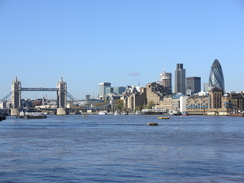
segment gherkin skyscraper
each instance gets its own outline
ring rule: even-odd
[[[215,87],[224,91],[225,91],[224,80],[224,78],[222,68],[218,60],[216,58],[213,63],[210,71],[209,80],[209,85],[211,88]]]

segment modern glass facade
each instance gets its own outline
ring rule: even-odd
[[[213,63],[210,71],[209,80],[209,85],[211,88],[215,87],[222,90],[223,91],[225,91],[224,80],[224,78],[222,68],[218,60],[216,58]]]
[[[179,93],[186,94],[186,86],[185,88],[186,80],[186,72],[184,68],[183,69],[183,64],[181,63],[182,64],[177,64],[177,67],[175,71],[175,93]]]
[[[187,84],[187,90],[189,90],[193,93],[197,93],[201,91],[201,78],[199,77],[188,77],[186,78]]]
[[[103,82],[105,83],[100,83],[99,86],[99,98],[104,100],[106,98],[107,94],[111,92],[111,83],[107,82]]]
[[[119,87],[114,87],[110,88],[113,90],[111,91],[117,94],[122,94],[124,91],[125,93],[126,87],[121,86]]]

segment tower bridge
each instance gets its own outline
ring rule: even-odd
[[[21,105],[21,93],[25,91],[49,91],[56,92],[57,94],[57,110],[56,114],[59,115],[66,115],[66,112],[69,112],[69,110],[81,110],[81,108],[76,108],[74,109],[70,108],[66,108],[67,104],[67,98],[69,98],[71,102],[75,104],[76,105],[80,105],[80,100],[77,99],[73,96],[67,91],[67,83],[63,81],[63,78],[61,77],[60,81],[57,83],[56,88],[51,88],[35,87],[37,88],[29,87],[31,88],[21,86],[21,81],[17,79],[17,76],[13,82],[12,81],[11,92],[6,96],[0,100],[0,104],[1,103],[11,97],[11,115],[17,116],[22,106]],[[104,110],[109,109],[110,102],[101,106],[97,107],[92,107],[88,109],[90,110]]]
[[[21,92],[24,91],[53,91],[57,92],[57,115],[66,115],[66,110],[65,110],[67,102],[67,83],[63,81],[63,78],[61,78],[59,82],[57,84],[56,88],[44,88],[40,87],[36,88],[27,88],[21,87],[21,83],[16,77],[14,81],[12,83],[11,100],[12,106],[11,111],[11,115],[19,115],[19,110],[21,107]]]

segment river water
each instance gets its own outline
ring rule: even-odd
[[[244,118],[238,117],[182,116],[173,116],[168,119],[157,119],[158,116],[150,115],[90,115],[86,118],[79,115],[70,115],[62,116],[48,115],[48,119],[18,119],[11,116],[0,123],[0,183],[33,183],[37,182],[48,183],[113,182],[148,182],[152,183],[165,182],[244,182]],[[146,126],[150,122],[157,122],[160,126]]]

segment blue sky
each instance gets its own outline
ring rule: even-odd
[[[202,78],[202,84],[208,81],[209,72],[214,59],[218,59],[221,63],[225,79],[225,86],[227,91],[244,91],[244,84],[242,75],[244,67],[244,0],[175,0],[169,1],[157,0],[47,0],[0,0],[0,63],[1,67],[0,88],[0,98],[5,97],[11,90],[11,83],[16,76],[22,83],[22,87],[55,87],[61,76],[68,83],[68,92],[77,98],[84,98],[86,94],[97,96],[99,91],[99,82],[111,82],[113,86],[137,85],[136,79],[140,82],[140,86],[159,80],[163,69],[173,74],[173,80],[172,85],[174,85],[174,73],[177,63],[183,63],[187,77],[197,76]],[[22,98],[28,97],[33,99],[44,94],[39,92],[22,92]],[[56,93],[44,93],[48,98],[56,98]],[[140,73],[134,78],[130,73]]]

